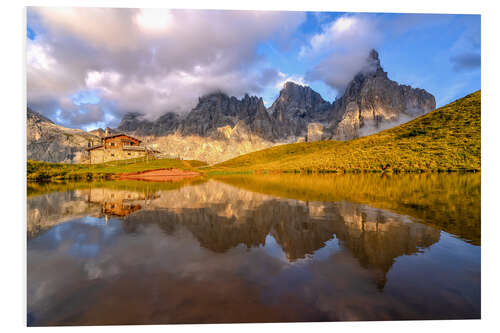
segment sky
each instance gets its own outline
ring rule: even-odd
[[[147,120],[154,120],[166,112],[185,114],[195,107],[200,96],[219,91],[240,98],[246,94],[261,96],[268,108],[277,97],[285,81],[309,86],[330,102],[341,97],[348,83],[366,64],[367,55],[371,49],[377,49],[382,66],[391,80],[424,89],[435,96],[438,107],[481,89],[481,27],[479,15],[360,13],[315,12],[137,9],[28,7],[26,37],[27,102],[29,107],[62,125],[87,130],[103,127],[116,127],[125,113],[140,112]]]

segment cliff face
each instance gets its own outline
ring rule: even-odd
[[[34,160],[39,160],[51,162],[77,163],[82,161],[84,148],[88,147],[88,142],[93,142],[96,144],[101,141],[97,136],[78,129],[72,129],[57,125],[49,119],[34,111],[29,108],[27,110],[27,159]]]
[[[176,130],[180,123],[180,117],[178,114],[171,112],[167,112],[155,121],[142,120],[140,113],[130,113],[126,114],[119,125],[116,130],[120,132],[125,132],[133,134],[157,136],[171,134]]]
[[[380,64],[378,53],[373,49],[368,56],[368,65],[354,77],[347,87],[342,97],[331,103],[325,100],[311,88],[290,82],[286,82],[278,97],[268,110],[265,106],[261,97],[245,95],[241,100],[219,92],[200,97],[197,106],[183,117],[173,112],[166,113],[155,121],[144,120],[140,113],[127,113],[118,127],[114,131],[125,132],[157,146],[159,150],[173,157],[202,160],[210,163],[219,162],[247,153],[280,144],[304,141],[315,141],[328,139],[347,140],[377,132],[397,125],[433,110],[436,104],[434,97],[423,89],[415,89],[390,80]],[[43,138],[39,140],[28,140],[29,158],[51,161],[75,161],[80,150],[87,145],[88,139],[86,132],[59,128],[49,120],[38,114],[38,123],[44,123],[43,128],[47,128],[52,141]],[[34,133],[42,133],[42,126],[29,125]],[[72,140],[61,134],[53,134],[71,131]],[[99,129],[90,133],[101,137],[104,131]]]
[[[378,53],[373,49],[367,57],[367,66],[352,79],[342,97],[331,103],[325,100],[316,92],[309,87],[287,82],[270,108],[266,110],[261,98],[247,95],[241,100],[226,95],[220,92],[201,97],[197,106],[182,119],[168,116],[169,122],[164,121],[162,117],[155,122],[141,121],[138,114],[126,115],[118,129],[142,136],[150,136],[151,140],[170,151],[173,155],[188,158],[203,159],[209,163],[221,161],[245,153],[279,144],[302,141],[315,141],[328,139],[347,140],[377,132],[395,126],[431,111],[435,108],[435,98],[423,89],[415,89],[390,80],[381,66]]]
[[[386,73],[381,66],[378,54],[374,49],[369,55],[370,69],[355,76],[348,86],[343,96],[335,101],[329,115],[328,132],[328,139],[346,140],[374,133],[408,121],[435,109],[436,105],[434,96],[422,89],[415,89],[406,85],[400,85],[396,82],[389,79]]]
[[[307,135],[308,127],[309,123],[326,122],[331,104],[323,99],[320,95],[309,87],[300,85],[290,82],[286,82],[277,99],[268,110],[278,125],[278,137],[285,138],[292,136],[298,137]]]
[[[234,97],[230,97],[222,93],[215,93],[200,98],[198,104],[187,116],[182,122],[180,128],[181,135],[195,135],[207,137],[220,137],[221,130],[229,126],[232,130],[236,129],[236,132],[248,132],[265,140],[272,140],[277,138],[276,128],[263,103],[262,98],[246,95],[240,100]]]

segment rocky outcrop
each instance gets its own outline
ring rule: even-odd
[[[168,113],[161,117],[155,123],[142,119],[140,114],[135,113],[126,115],[117,129],[131,134],[142,139],[146,138],[167,156],[201,160],[211,163],[217,162],[282,143],[279,138],[275,120],[270,116],[265,107],[262,98],[246,95],[241,100],[220,92],[216,92],[199,98],[197,106],[182,119],[173,113]]]
[[[263,139],[268,140],[272,140],[277,138],[277,132],[273,120],[269,115],[264,105],[262,98],[246,95],[240,100],[235,97],[230,97],[223,93],[215,93],[200,98],[198,104],[187,116],[182,122],[180,132],[183,135],[195,135],[209,137],[219,137],[221,131],[229,126],[236,135],[246,132],[258,136]]]
[[[319,141],[323,139],[324,133],[324,128],[323,124],[319,123],[309,123],[307,127],[307,132],[306,141],[309,142]]]
[[[100,128],[93,130],[87,132],[100,138],[102,138],[108,135],[112,135],[117,134],[122,132],[116,129],[112,129],[108,127],[107,127],[104,129]]]
[[[150,136],[150,142],[156,143],[160,150],[165,149],[170,155],[185,158],[201,159],[210,163],[219,162],[246,153],[284,143],[325,140],[326,139],[347,140],[377,132],[397,125],[429,112],[435,108],[435,98],[423,89],[415,89],[390,80],[380,64],[378,53],[372,49],[367,59],[367,66],[354,77],[347,87],[342,97],[331,103],[325,100],[316,92],[309,87],[290,82],[285,83],[279,96],[267,111],[260,97],[246,95],[241,99],[218,92],[201,97],[196,107],[181,120],[170,113],[154,122],[142,120],[140,114],[130,114],[125,116],[118,129],[140,136]]]
[[[68,128],[57,125],[49,119],[39,113],[27,108],[27,160],[39,160],[51,162],[78,163],[84,159],[84,149],[92,142],[97,145],[101,140],[98,136],[91,134],[79,129]]]
[[[378,53],[372,49],[367,59],[367,65],[349,83],[342,97],[331,103],[325,100],[316,92],[309,87],[286,81],[278,97],[268,110],[265,106],[261,97],[245,95],[241,100],[218,91],[199,98],[198,105],[183,117],[174,112],[167,112],[155,121],[146,120],[141,113],[127,113],[116,130],[109,129],[109,133],[118,132],[125,132],[153,144],[167,156],[201,160],[211,163],[220,162],[247,153],[277,145],[287,143],[332,139],[337,140],[347,140],[374,133],[397,125],[433,110],[436,105],[434,97],[423,89],[417,89],[391,81],[381,66]],[[37,114],[28,125],[28,158],[58,162],[73,162],[78,160],[90,137],[102,137],[106,131],[99,128],[87,134],[82,131],[66,129]],[[47,134],[40,134],[47,129]]]
[[[308,124],[312,122],[326,122],[331,106],[331,104],[323,99],[320,95],[309,87],[296,84],[292,82],[286,82],[277,99],[269,108],[269,112],[276,121],[278,136],[282,138],[286,138],[292,136],[298,137],[306,135],[308,130]]]
[[[180,123],[180,117],[177,113],[171,112],[167,112],[155,121],[151,121],[143,119],[141,113],[129,113],[125,115],[117,129],[118,131],[131,133],[132,135],[151,136],[158,136],[171,134],[175,132]]]
[[[334,102],[330,112],[328,128],[330,132],[329,139],[346,140],[374,133],[408,121],[435,109],[436,105],[434,96],[422,89],[415,88],[405,85],[400,85],[396,82],[389,79],[387,74],[381,66],[377,51],[371,50],[368,60],[369,65],[367,69],[357,74],[349,84],[343,96]]]

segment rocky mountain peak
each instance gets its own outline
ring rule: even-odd
[[[368,56],[369,59],[378,64],[379,68],[380,66],[379,52],[374,49],[371,49]]]
[[[381,76],[387,78],[387,74],[383,69],[380,61],[378,52],[376,50],[372,49],[369,54],[367,62],[367,69],[365,70],[365,74],[372,74],[376,76]]]
[[[224,93],[216,92],[202,97],[195,108],[190,112],[182,122],[181,127],[181,133],[185,135],[210,136],[218,137],[221,129],[227,126],[234,129],[239,122],[241,128],[243,124],[251,130],[254,130],[255,120],[259,119],[258,124],[255,128],[256,132],[267,137],[272,136],[273,132],[269,126],[270,119],[263,102],[262,98],[246,94],[241,100],[233,96],[230,97]],[[265,129],[270,129],[268,133],[265,133]]]
[[[331,107],[331,104],[323,99],[320,94],[316,92],[309,87],[300,85],[293,82],[287,81],[280,92],[279,96],[269,109],[269,113],[278,122],[278,132],[280,137],[284,137],[293,136],[297,137],[306,135],[308,123],[313,122],[325,122],[328,111]]]
[[[361,84],[365,79],[370,78],[379,77],[379,78],[388,80],[388,76],[382,67],[380,61],[378,52],[373,48],[369,53],[368,57],[367,57],[365,66],[355,76],[347,88],[354,86],[352,85]]]
[[[348,85],[342,97],[335,101],[329,115],[330,122],[328,128],[332,133],[329,138],[344,140],[366,135],[394,126],[434,110],[436,105],[434,96],[424,90],[404,85],[400,85],[396,82],[389,79],[387,74],[382,68],[377,50],[371,50],[368,56],[367,65],[353,79]]]
[[[141,120],[140,118],[143,114],[136,112],[129,112],[124,115],[117,129],[124,131],[133,131],[137,129]]]
[[[308,87],[290,81],[286,82],[273,104],[267,110],[261,97],[246,94],[240,99],[218,90],[200,97],[197,105],[184,116],[168,111],[156,120],[149,120],[137,111],[125,114],[120,124],[115,130],[142,138],[146,137],[158,144],[159,149],[173,156],[215,162],[282,143],[331,139],[346,140],[369,134],[394,126],[435,109],[435,98],[423,89],[416,89],[390,80],[383,68],[377,50],[367,51],[366,64],[346,87],[344,94],[333,103],[324,100],[319,93]],[[40,114],[28,109],[28,143],[29,158],[51,161],[77,161],[89,142],[106,134],[102,129],[86,132],[62,128]]]
[[[287,116],[295,116],[296,111],[300,110],[302,112],[302,116],[315,116],[308,114],[317,110],[317,109],[330,104],[323,99],[320,94],[311,89],[309,86],[303,86],[293,82],[287,81],[284,85],[277,100],[270,106],[271,113],[282,111],[284,111]]]
[[[159,117],[156,121],[150,121],[146,119],[143,119],[143,114],[136,112],[131,112],[126,114],[125,114],[121,122],[117,128],[118,131],[123,132],[127,132],[136,135],[151,135],[155,136],[173,133],[180,123],[180,118],[178,114],[173,112],[168,112]]]

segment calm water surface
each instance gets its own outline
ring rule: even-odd
[[[120,181],[95,183],[51,184],[28,184],[27,308],[29,326],[67,325],[317,321],[480,318],[480,175],[385,176],[373,175],[293,176],[263,175],[259,176],[228,176],[171,183],[160,183]]]

